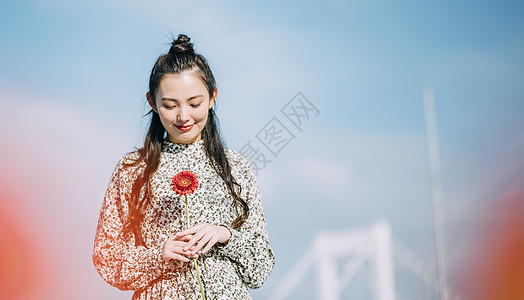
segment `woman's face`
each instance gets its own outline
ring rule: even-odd
[[[168,137],[171,142],[187,144],[196,142],[201,140],[201,133],[207,121],[208,115],[208,111],[213,105],[216,98],[217,90],[215,89],[212,99],[210,99],[208,91],[202,82],[193,71],[186,71],[179,74],[168,74],[163,77],[160,82],[155,97],[154,101],[149,93],[146,94],[149,103],[154,111],[158,113],[163,126],[168,133]]]

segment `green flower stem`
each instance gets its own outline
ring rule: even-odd
[[[187,194],[183,196],[185,196],[185,202],[186,206],[185,204],[186,212],[186,229],[189,229],[189,216],[188,205],[188,201]]]
[[[198,281],[200,289],[202,296],[203,299],[206,300],[205,293],[204,295],[204,290],[203,286],[199,272],[198,264],[196,259],[194,257],[193,261],[195,269],[196,269]]]
[[[197,261],[194,257],[193,259],[193,263],[197,273],[197,277],[200,289],[202,296],[203,299],[206,300],[206,299],[202,282],[200,275],[200,274]],[[186,213],[186,226],[188,230],[189,228],[189,220],[188,201],[187,194],[185,195]]]

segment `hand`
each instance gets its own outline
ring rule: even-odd
[[[195,258],[199,256],[191,253],[191,249],[185,250],[184,249],[191,237],[190,235],[186,236],[180,237],[176,235],[172,235],[167,238],[162,247],[162,257],[165,261],[176,260],[185,262],[189,262],[188,257]]]
[[[228,242],[231,236],[230,231],[226,227],[222,226],[218,226],[206,224],[198,224],[186,230],[180,232],[176,234],[177,238],[184,239],[190,238],[189,240],[185,246],[184,245],[183,251],[189,251],[193,255],[202,253],[203,254],[210,250],[217,242],[224,244]]]

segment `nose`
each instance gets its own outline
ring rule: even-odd
[[[187,108],[183,106],[181,106],[178,111],[177,116],[177,122],[184,124],[185,123],[188,121],[189,121],[190,117]]]

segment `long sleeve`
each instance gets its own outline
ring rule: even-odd
[[[244,224],[237,230],[228,226],[232,234],[227,244],[218,250],[219,254],[226,256],[235,263],[237,270],[246,286],[253,289],[258,288],[262,285],[272,271],[275,261],[274,255],[269,243],[269,238],[260,197],[260,193],[255,176],[250,167],[248,160],[243,156],[237,154],[240,169],[236,178],[242,187],[241,196],[247,201],[249,209],[249,216]]]
[[[139,290],[144,288],[172,266],[161,258],[161,246],[148,248],[144,246],[135,246],[132,234],[122,234],[128,210],[127,205],[126,191],[130,188],[131,178],[123,166],[124,159],[120,159],[107,188],[100,214],[95,238],[93,254],[93,262],[98,272],[109,284],[122,290]]]
[[[231,228],[231,222],[238,216],[226,185],[216,172],[206,154],[203,141],[187,144],[177,144],[164,140],[158,168],[151,177],[151,193],[140,229],[145,246],[136,246],[134,234],[123,230],[129,215],[128,206],[130,190],[137,174],[146,166],[144,162],[135,167],[128,164],[138,157],[136,152],[121,159],[117,165],[109,182],[101,209],[93,250],[93,262],[99,274],[109,284],[122,290],[134,290],[133,299],[140,300],[165,299],[177,299],[196,300],[201,298],[193,264],[174,260],[166,262],[161,257],[161,247],[167,237],[186,228],[186,220],[185,199],[174,192],[170,184],[174,175],[183,170],[190,170],[198,176],[200,185],[196,192],[188,198],[190,223],[194,225],[201,223],[224,225],[230,228],[232,235],[226,245],[217,245],[199,258],[201,273],[208,299],[252,299],[247,288],[259,288],[272,271],[274,264],[274,256],[270,245],[257,182],[248,160],[234,150],[226,150],[231,167],[231,173],[240,186],[239,192],[242,199],[246,200],[249,207],[249,216],[240,228],[236,229]]]

